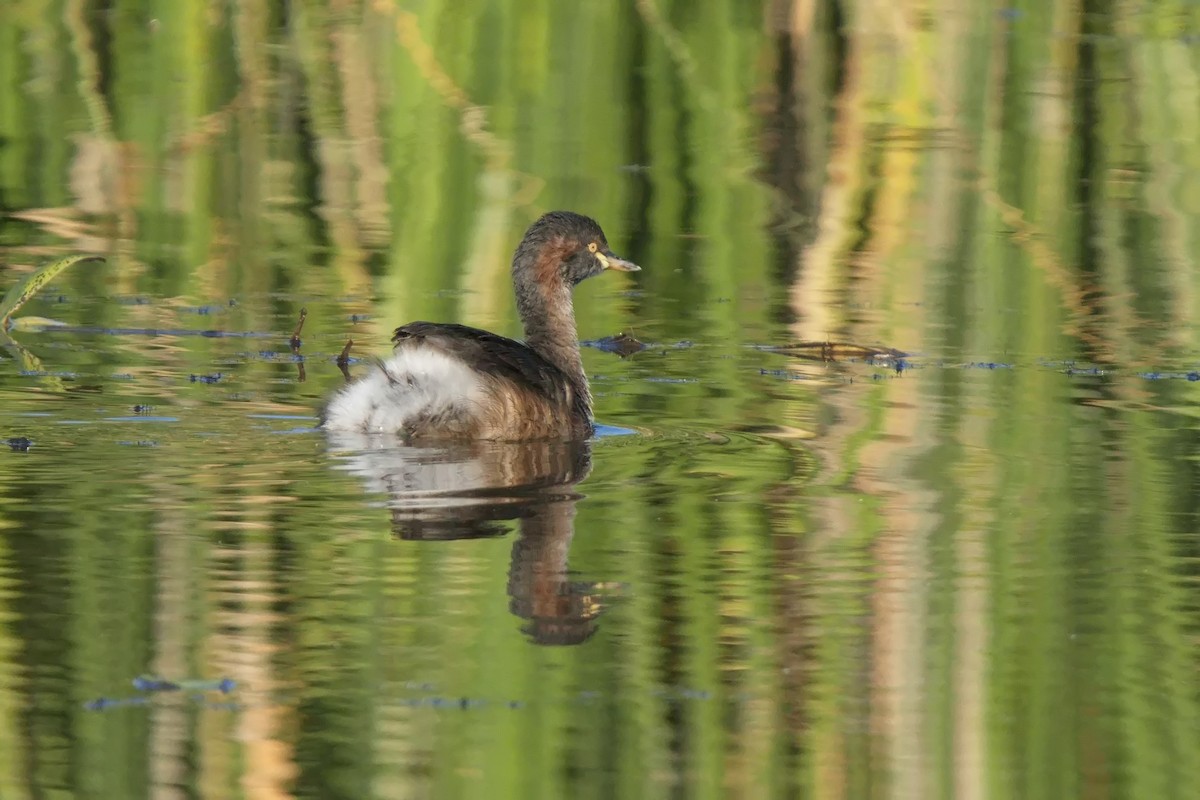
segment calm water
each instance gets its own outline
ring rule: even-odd
[[[562,4],[469,0],[454,4],[74,2],[31,0],[0,16],[0,289],[63,254],[105,255],[61,275],[21,310],[0,362],[0,610],[0,798],[795,797],[838,798],[1184,798],[1200,782],[1200,120],[1200,20],[1194,3],[1044,3],[980,10],[972,4],[834,3],[655,0]],[[507,275],[512,249],[532,218],[555,207],[590,213],[643,273],[601,276],[577,290],[577,312],[602,433],[590,443],[413,448],[315,431],[320,401],[344,381],[334,359],[350,337],[359,374],[402,321],[455,320],[519,336]],[[814,341],[897,349],[905,356],[874,362],[852,347],[812,348]],[[646,346],[622,357],[600,340],[624,333]],[[301,309],[308,311],[298,351],[288,345]]]

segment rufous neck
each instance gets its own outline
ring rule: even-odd
[[[583,367],[577,333],[570,288],[562,281],[538,282],[521,271],[514,271],[514,280],[518,310],[524,329],[527,345],[562,371],[580,393],[587,398],[590,410],[591,398]]]

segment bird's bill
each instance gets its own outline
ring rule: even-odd
[[[631,272],[640,271],[641,267],[631,262],[618,257],[610,251],[596,252],[597,257],[601,262],[603,269],[620,271],[625,272]]]

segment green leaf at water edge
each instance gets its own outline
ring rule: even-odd
[[[38,332],[53,328],[59,328],[68,327],[68,323],[50,318],[34,316],[24,316],[6,320],[5,329],[7,333],[28,332]]]
[[[11,315],[27,302],[51,280],[70,266],[83,262],[101,262],[105,259],[94,256],[76,256],[67,257],[49,264],[34,272],[21,282],[11,288],[0,303],[0,327],[7,329]]]

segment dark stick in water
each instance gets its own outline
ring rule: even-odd
[[[307,315],[307,310],[303,306],[300,311],[299,319],[289,340],[290,347],[293,355],[297,356],[298,382],[303,383],[306,379],[306,373],[303,358],[300,353],[301,341],[300,337]]]
[[[349,382],[351,379],[348,369],[350,351],[354,343],[352,339],[348,339],[344,347],[335,361],[341,371],[346,381]]]
[[[307,316],[307,312],[306,308],[301,308],[298,322],[290,338],[289,343],[294,354],[298,354],[301,343],[300,336]]]

